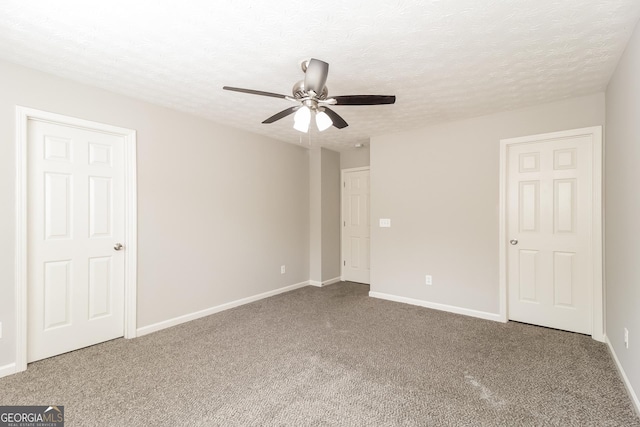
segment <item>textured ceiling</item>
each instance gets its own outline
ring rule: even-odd
[[[381,106],[339,106],[334,108],[351,125],[343,130],[332,128],[319,134],[312,124],[311,140],[338,151],[369,141],[369,137],[451,120],[507,110],[604,90],[640,15],[640,0],[431,0],[427,1],[377,0],[270,1],[238,0],[217,1],[121,0],[98,1],[81,0],[2,0],[0,7],[0,58],[16,63],[207,118],[214,121],[297,144],[302,134],[292,129],[292,116],[266,126],[259,122],[292,104],[284,100],[223,91],[221,86],[228,85],[289,94],[294,83],[304,77],[298,63],[311,56],[330,63],[328,81],[329,95],[373,94],[397,95],[397,104]]]

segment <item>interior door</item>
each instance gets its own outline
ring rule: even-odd
[[[591,137],[584,135],[510,145],[508,151],[507,214],[508,309],[509,319],[580,333],[591,334],[593,274],[591,241],[593,192],[593,167],[591,145]]]
[[[124,140],[120,136],[42,121],[28,120],[28,137],[28,198],[27,239],[28,265],[28,323],[27,360],[31,362],[122,336],[124,331],[124,257],[122,249],[124,230]]]
[[[343,175],[343,195],[342,199],[343,219],[342,247],[343,261],[342,276],[344,280],[370,284],[370,278],[370,172],[368,168],[363,170],[345,171]]]

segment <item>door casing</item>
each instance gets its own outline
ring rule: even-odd
[[[499,284],[500,300],[499,313],[500,321],[508,322],[507,244],[508,246],[507,220],[508,148],[513,145],[570,137],[591,136],[592,165],[593,175],[592,179],[593,197],[591,233],[591,239],[593,274],[593,283],[591,309],[592,338],[601,342],[605,342],[604,315],[603,265],[603,235],[602,220],[603,216],[602,205],[603,196],[602,191],[602,150],[603,146],[601,126],[585,128],[500,140],[499,202]]]
[[[27,253],[28,249],[27,240],[27,148],[28,142],[27,125],[29,120],[37,120],[113,134],[124,138],[125,206],[125,240],[127,249],[125,253],[124,338],[136,338],[137,280],[137,190],[136,157],[136,131],[100,123],[29,108],[16,106],[16,221],[15,228],[16,232],[15,249],[16,257],[15,276],[16,338],[16,373],[27,369],[27,317],[28,303],[27,292],[28,274]]]

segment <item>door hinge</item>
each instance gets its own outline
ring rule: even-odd
[[[346,266],[346,261],[343,261],[343,266]]]
[[[343,226],[347,227],[346,226],[346,221],[343,221]]]
[[[346,182],[343,182],[343,187],[346,188]]]

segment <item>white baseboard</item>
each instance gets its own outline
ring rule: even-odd
[[[640,401],[631,384],[624,370],[621,365],[612,345],[607,336],[605,336],[605,341],[611,354],[628,393],[633,403],[637,415],[640,416]]]
[[[488,320],[502,322],[500,314],[480,311],[437,303],[389,294],[376,292],[369,292],[369,296],[372,297],[391,301],[415,305],[427,308],[459,314],[483,319]]]
[[[309,285],[309,281],[305,281],[292,285],[244,298],[188,314],[146,326],[137,329],[137,337],[145,335],[164,329],[207,316],[259,300],[286,292]]]
[[[322,282],[310,280],[308,285],[319,287],[327,286],[333,284],[337,283],[341,281],[341,277],[335,277],[337,278],[330,279]]]
[[[16,366],[15,362],[4,366],[0,366],[0,378],[16,373]]]

